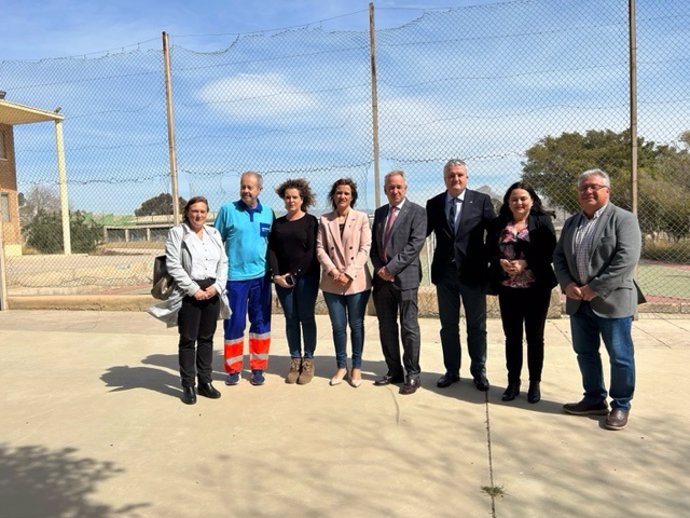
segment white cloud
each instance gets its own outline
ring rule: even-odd
[[[196,96],[212,109],[234,120],[253,122],[266,121],[267,118],[295,114],[302,114],[315,108],[318,104],[315,98],[309,93],[300,92],[298,88],[288,82],[282,74],[270,73],[266,74],[240,74],[213,81],[202,87]]]

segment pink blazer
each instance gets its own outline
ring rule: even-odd
[[[370,252],[372,236],[367,215],[362,212],[350,210],[341,240],[340,230],[336,211],[320,216],[316,247],[317,257],[322,267],[322,272],[320,288],[325,292],[347,295],[355,294],[371,289],[372,284],[371,275],[367,264]],[[344,289],[335,282],[332,276],[342,272],[349,276],[352,280]]]

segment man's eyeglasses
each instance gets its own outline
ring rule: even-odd
[[[587,185],[582,185],[578,187],[578,191],[582,193],[584,193],[591,190],[592,191],[597,192],[602,189],[609,187],[605,185],[591,184],[585,184]]]

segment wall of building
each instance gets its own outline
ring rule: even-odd
[[[0,138],[3,142],[0,146],[0,194],[3,211],[2,220],[3,241],[6,255],[21,255],[21,240],[17,185],[16,166],[13,131],[12,126],[0,124]],[[5,213],[6,209],[8,210],[9,222]]]

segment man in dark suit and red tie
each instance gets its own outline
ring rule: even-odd
[[[372,245],[370,255],[374,269],[373,298],[379,322],[379,333],[388,372],[374,383],[379,386],[404,382],[400,394],[412,394],[420,387],[420,330],[418,322],[418,311],[417,298],[421,275],[419,255],[426,238],[426,216],[424,208],[406,199],[407,187],[404,171],[396,170],[387,174],[384,183],[384,190],[389,202],[375,211]],[[400,335],[402,340],[403,356],[401,361],[397,316],[400,315]]]
[[[486,194],[467,189],[468,171],[464,160],[448,160],[444,167],[444,179],[447,190],[427,201],[427,235],[435,232],[436,244],[431,269],[431,281],[436,285],[439,314],[441,325],[440,335],[442,344],[445,372],[437,382],[438,388],[445,388],[460,380],[461,355],[459,326],[461,303],[464,304],[467,329],[467,348],[471,360],[470,370],[476,389],[488,392],[489,386],[485,368],[487,347],[486,328],[486,299],[485,290],[488,280],[488,262],[484,246],[486,227],[496,216],[490,197]]]

